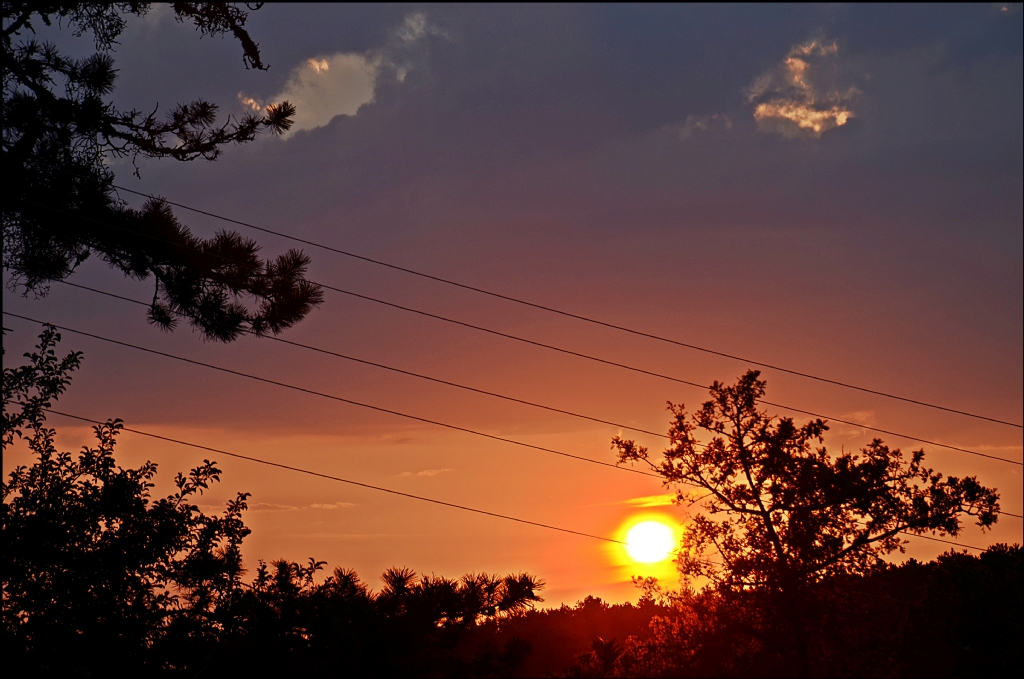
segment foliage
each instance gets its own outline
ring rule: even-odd
[[[50,282],[66,280],[92,253],[133,279],[155,278],[155,291],[148,319],[167,330],[184,318],[211,339],[229,341],[246,331],[278,333],[302,319],[322,301],[322,290],[304,278],[310,258],[295,249],[272,260],[260,260],[258,244],[233,232],[219,232],[211,239],[198,238],[176,219],[166,203],[153,199],[137,210],[116,198],[107,158],[216,159],[226,145],[250,142],[261,132],[281,133],[291,126],[295,108],[287,102],[267,108],[262,115],[248,114],[218,122],[217,105],[201,100],[178,105],[161,118],[156,111],[121,110],[109,101],[117,77],[111,53],[130,16],[143,16],[150,3],[3,3],[3,107],[2,168],[5,179],[3,225],[4,251],[3,266],[11,274],[11,285],[27,293],[46,294]],[[172,3],[176,20],[192,22],[203,36],[231,35],[241,42],[245,67],[265,70],[257,45],[244,28],[248,12],[238,6],[222,3]],[[33,23],[66,25],[77,38],[91,32],[97,52],[81,60],[63,56],[53,44],[37,42]]]
[[[101,661],[109,670],[137,666],[161,631],[177,617],[193,612],[182,608],[179,593],[210,606],[228,601],[239,585],[241,572],[240,542],[249,532],[241,521],[247,494],[238,494],[221,517],[203,515],[193,502],[221,473],[210,461],[175,479],[176,493],[156,500],[150,495],[157,468],[151,461],[134,470],[117,467],[112,453],[122,426],[119,419],[94,427],[97,445],[84,447],[77,457],[55,449],[55,429],[45,427],[45,410],[65,389],[82,356],[75,352],[58,361],[53,348],[61,336],[50,327],[44,331],[28,365],[3,371],[4,451],[13,443],[14,433],[25,440],[36,461],[30,466],[17,466],[2,485],[3,579],[3,632],[5,649],[18,663],[55,672],[77,672],[99,668],[94,664]],[[92,650],[105,648],[102,662]],[[13,428],[28,425],[30,434]]]
[[[729,597],[711,588],[701,592],[659,593],[668,613],[655,618],[647,635],[627,638],[610,672],[588,676],[888,676],[981,677],[1010,675],[1023,659],[1019,640],[1024,628],[1024,597],[1021,586],[1024,551],[1020,546],[994,545],[978,556],[950,552],[927,564],[911,560],[901,565],[879,566],[868,573],[844,575],[811,584],[808,589],[808,612],[814,623],[804,630],[804,658],[795,663],[791,651],[798,642],[779,628],[756,619],[765,610],[760,592],[747,591]],[[581,664],[584,672],[594,664]]]
[[[602,676],[610,672],[626,638],[645,639],[650,635],[649,624],[653,617],[671,614],[672,609],[660,604],[653,599],[643,599],[638,603],[609,604],[598,597],[588,596],[572,606],[566,605],[544,610],[534,610],[502,620],[488,621],[467,635],[462,645],[464,654],[474,657],[486,656],[489,652],[497,656],[496,650],[525,644],[532,652],[523,659],[517,676],[549,676],[568,671],[571,676]]]
[[[740,591],[748,589],[795,593],[810,582],[846,574],[866,573],[881,564],[881,556],[903,548],[902,533],[921,534],[928,532],[957,536],[961,529],[960,515],[974,516],[983,529],[996,523],[999,508],[997,491],[980,485],[975,477],[945,477],[923,465],[924,451],[914,451],[908,458],[876,439],[858,453],[828,451],[822,443],[828,425],[818,418],[798,427],[791,418],[773,418],[757,408],[766,384],[755,370],[746,372],[733,387],[715,382],[710,390],[712,398],[691,416],[682,405],[668,404],[674,417],[669,432],[671,443],[659,464],[652,461],[646,448],[616,436],[612,441],[621,462],[641,462],[658,472],[668,486],[677,490],[677,500],[704,501],[707,512],[696,515],[684,533],[678,562],[681,574],[689,580],[705,577],[721,590]],[[700,428],[712,437],[702,444],[694,434]],[[684,486],[696,489],[699,496],[682,490]]]
[[[206,516],[194,503],[221,473],[211,460],[175,479],[176,492],[160,499],[152,496],[157,466],[150,461],[135,470],[117,467],[113,452],[122,424],[118,419],[95,427],[96,445],[84,447],[78,456],[56,450],[54,429],[45,427],[46,412],[65,390],[82,357],[77,351],[59,360],[54,349],[61,336],[47,326],[26,366],[3,369],[4,454],[17,440],[26,442],[35,463],[15,468],[2,486],[3,641],[9,669],[55,674],[101,676],[163,672],[195,675],[202,672],[252,676],[275,670],[329,672],[333,675],[503,673],[517,667],[530,649],[514,642],[498,652],[464,658],[457,651],[459,639],[482,623],[520,616],[538,602],[543,583],[529,574],[469,574],[457,580],[436,576],[419,576],[405,568],[388,569],[382,577],[383,587],[374,594],[352,571],[339,568],[318,584],[316,575],[326,564],[312,559],[304,565],[284,560],[259,564],[250,582],[244,579],[240,543],[250,533],[241,519],[249,494],[239,493],[221,516]]]

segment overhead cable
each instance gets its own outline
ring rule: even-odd
[[[596,325],[717,356],[726,358],[833,385],[908,403],[1018,428],[1024,428],[1021,424],[924,401],[784,367],[777,365],[681,341],[556,308],[423,272],[288,234],[231,218],[114,184],[115,188],[140,196],[162,201],[180,208],[237,225],[266,233],[355,259],[510,302]]]
[[[560,409],[438,379],[376,363],[339,354],[328,350],[267,335],[260,335],[260,337],[362,363],[448,385],[536,407],[618,427],[665,438],[671,438],[666,435]],[[861,428],[922,443],[1001,461],[1017,464],[1023,463],[1009,459],[923,439],[907,435],[780,404],[766,400],[759,400],[763,404]],[[512,336],[476,326],[468,326],[536,345],[603,363],[636,371],[670,380],[706,390],[708,387],[697,383],[634,368],[602,359]],[[463,324],[461,321],[457,321],[386,302],[318,283],[322,287],[404,309],[454,323]],[[149,303],[78,284],[60,281],[66,285],[82,289],[139,305],[149,306]]]
[[[31,318],[3,310],[3,315],[41,324],[49,325],[58,329],[125,347],[234,375],[353,405],[475,435],[566,457],[619,470],[660,479],[664,478],[659,474],[620,466],[552,449],[501,437],[474,430],[360,402],[266,378],[148,348],[95,334]],[[999,512],[1021,519],[1021,515]],[[683,485],[696,486],[691,483],[679,482]]]
[[[251,333],[255,338],[269,340],[365,365],[484,395],[577,418],[663,438],[670,439],[669,435],[558,408],[438,378],[351,356],[319,347],[264,334]],[[62,284],[142,306],[149,307],[150,303],[138,300],[79,284],[61,281]]]
[[[556,531],[623,545],[628,544],[623,541],[502,514],[403,492],[315,471],[224,450],[152,433],[122,425],[121,430],[155,439],[218,454],[321,478],[452,508]],[[901,532],[906,535],[944,543],[984,552],[984,548],[917,534]],[[108,423],[93,419],[49,409],[47,412],[65,417],[98,425],[103,425]]]
[[[708,386],[693,382],[603,359],[508,334],[404,306],[349,291],[326,284],[309,281],[322,288],[443,321],[567,354],[684,384],[707,390]],[[999,456],[991,455],[898,432],[879,428],[773,402],[762,399],[764,404],[857,427],[863,429],[973,455],[1020,465],[1024,463]],[[17,199],[24,203],[70,216],[81,220],[95,223],[184,249],[197,250],[194,248],[146,234],[141,234],[122,227],[22,199]],[[236,261],[221,255],[211,254],[211,256],[230,262]]]
[[[533,526],[617,544],[627,544],[622,541],[497,513],[377,486],[340,477],[297,467],[188,442],[124,426],[123,430],[140,435],[206,451],[224,455],[257,463],[326,479],[417,500]],[[48,412],[74,419],[101,425],[107,423],[50,409]]]
[[[585,462],[621,471],[657,478],[662,478],[657,474],[621,466],[549,448],[526,443],[447,423],[365,403],[267,378],[183,357],[134,344],[9,312],[3,310],[3,315],[41,324],[50,325],[58,329],[98,340],[221,372],[315,396],[388,414],[482,437]]]

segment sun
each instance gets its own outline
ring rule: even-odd
[[[669,558],[676,546],[675,532],[672,527],[659,521],[648,520],[638,523],[629,530],[626,535],[626,551],[633,560],[640,563],[654,563],[663,561]]]

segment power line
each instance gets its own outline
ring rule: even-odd
[[[444,384],[568,415],[665,438],[670,438],[660,433],[620,424],[503,395],[438,379],[376,363],[343,355],[320,348],[262,334],[261,337],[401,373]],[[707,386],[693,382],[633,367],[527,339],[476,326],[347,291],[324,284],[316,283],[322,287],[419,314],[480,330],[541,347],[680,383],[706,390]],[[783,409],[914,441],[1000,461],[1023,464],[1014,460],[928,440],[829,416],[761,399],[763,404]],[[66,281],[59,281],[63,284],[148,307],[149,303]]]
[[[374,490],[475,513],[575,535],[625,545],[622,541],[564,528],[443,501],[381,487],[327,474],[244,455],[159,435],[127,427],[121,427],[126,431],[144,436],[253,462]],[[74,419],[101,425],[106,423],[50,409],[48,412]]]
[[[705,390],[709,387],[697,383],[595,357],[475,325],[345,290],[331,285],[309,281],[323,288],[380,304],[495,335],[598,362],[692,386]],[[857,427],[863,429],[973,455],[1020,465],[1024,463],[999,456],[986,454],[901,433],[870,426],[769,401],[763,399],[764,404]],[[193,247],[159,238],[151,235],[138,233],[122,227],[16,197],[21,202],[82,220],[95,223],[184,249],[198,251]],[[237,261],[215,253],[207,253],[211,256],[231,262]]]
[[[256,338],[270,340],[330,356],[370,366],[488,396],[586,420],[663,438],[670,439],[668,435],[590,416],[490,391],[473,387],[367,360],[343,354],[319,347],[272,336],[252,333]],[[63,284],[149,308],[150,303],[126,297],[87,286],[60,280]]]
[[[229,374],[340,402],[373,410],[482,437],[594,464],[617,470],[661,479],[660,475],[617,465],[544,447],[526,443],[443,422],[401,412],[278,381],[144,347],[95,334],[12,313],[4,310],[4,315],[36,323],[49,325],[65,331],[129,348]]]
[[[413,308],[317,282],[322,288],[386,306],[501,337],[626,370],[706,390],[709,386],[661,373],[640,368],[529,339]],[[762,399],[761,403],[786,410],[853,426],[859,428],[934,446],[1019,465],[1023,463],[1011,459],[987,454],[906,434],[883,429],[814,412]]]
[[[277,231],[255,225],[115,184],[111,184],[115,189],[156,200],[217,219],[319,248],[324,250],[388,268],[556,314],[691,349],[830,384],[965,416],[1023,429],[1024,425],[1004,420],[877,390],[790,369],[723,352],[718,351],[576,314],[425,273]],[[49,206],[39,205],[19,197],[10,196],[21,202],[61,212],[65,212]],[[57,168],[61,172],[76,174],[68,170]],[[876,430],[892,435],[903,436],[880,430]],[[98,223],[104,223],[87,218],[83,218]]]
[[[155,200],[161,200],[171,205],[227,222],[284,238],[362,261],[489,296],[577,320],[721,357],[727,358],[817,381],[909,403],[1017,428],[1024,428],[1024,425],[878,390],[820,376],[676,340],[548,306],[437,276],[362,255],[220,215],[114,184],[114,188]]]
[[[36,323],[47,324],[59,329],[103,341],[226,373],[345,403],[362,407],[491,439],[546,452],[619,470],[661,479],[661,475],[616,465],[548,448],[525,443],[446,423],[363,403],[313,390],[190,359],[83,331],[34,319],[3,310],[4,315]],[[1020,515],[1004,512],[999,512],[1017,518],[1024,518]],[[679,482],[683,485],[695,485],[689,483]]]
[[[625,545],[623,541],[523,519],[515,517],[416,495],[293,466],[189,442],[132,428],[122,425],[122,430],[151,438],[215,453],[287,470],[413,499],[511,521],[584,537]],[[938,538],[900,531],[902,534],[984,552],[985,548],[955,542]],[[65,417],[98,425],[107,424],[101,421],[50,409],[48,412]]]

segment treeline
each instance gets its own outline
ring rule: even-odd
[[[1012,675],[1024,660],[1024,599],[1021,588],[1022,547],[997,544],[978,556],[951,552],[925,564],[911,559],[902,565],[882,567],[865,576],[831,578],[810,588],[800,600],[775,598],[758,593],[694,592],[663,592],[649,581],[638,605],[609,605],[591,598],[573,607],[530,611],[507,620],[485,623],[472,633],[472,644],[498,646],[513,639],[530,644],[534,652],[524,660],[518,676],[560,676],[575,677],[834,676],[983,677]]]

